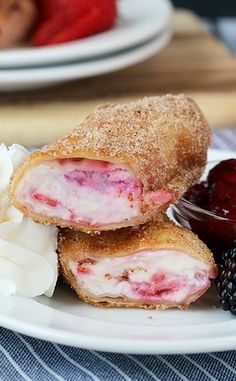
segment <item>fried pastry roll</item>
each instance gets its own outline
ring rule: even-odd
[[[103,232],[99,235],[90,235],[68,229],[62,229],[59,235],[59,258],[62,274],[64,278],[80,297],[83,301],[102,307],[131,307],[163,309],[176,307],[185,308],[206,292],[210,285],[210,279],[215,278],[217,274],[217,268],[211,253],[204,243],[200,241],[196,235],[186,229],[178,227],[167,220],[160,223],[154,222],[141,226],[125,228],[114,231]]]
[[[192,184],[198,180],[206,163],[207,151],[210,140],[210,130],[203,115],[194,101],[184,95],[175,96],[167,95],[162,97],[147,98],[136,102],[124,105],[104,105],[96,108],[74,132],[39,151],[34,152],[16,172],[11,182],[10,193],[13,204],[25,214],[40,222],[87,231],[101,231],[142,224],[149,220],[154,219],[172,203]]]

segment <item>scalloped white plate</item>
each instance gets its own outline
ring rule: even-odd
[[[80,40],[57,45],[37,48],[22,48],[0,51],[0,67],[11,68],[9,67],[36,66],[45,65],[78,60],[93,58],[103,55],[132,47],[148,40],[164,30],[170,22],[172,8],[170,4],[169,0],[120,0],[118,3],[118,20],[115,26],[111,29],[102,33]]]
[[[44,296],[32,299],[15,296],[0,296],[0,324],[4,327],[38,338],[76,347],[115,352],[128,353],[157,354],[173,354],[206,352],[236,349],[236,318],[229,313],[222,310],[217,303],[217,298],[213,288],[202,298],[192,306],[189,311],[172,310],[166,311],[149,311],[133,309],[103,309],[85,304],[66,286],[58,285],[55,295],[51,299]],[[236,152],[209,150],[209,160],[221,160],[225,158],[236,157]]]

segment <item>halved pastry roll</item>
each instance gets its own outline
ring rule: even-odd
[[[66,137],[30,155],[14,175],[10,187],[10,193],[13,204],[25,214],[40,222],[73,228],[86,231],[95,231],[108,230],[140,224],[157,217],[158,213],[167,209],[169,204],[175,202],[188,187],[199,179],[206,162],[207,149],[210,141],[210,130],[203,115],[194,101],[184,95],[149,98],[125,105],[104,105],[95,109],[79,127]]]
[[[217,269],[212,254],[196,235],[187,230],[176,226],[170,222],[166,221],[161,223],[149,223],[140,227],[132,227],[115,231],[103,232],[99,235],[91,235],[63,228],[59,235],[59,260],[61,268],[61,272],[65,279],[84,301],[102,307],[131,307],[164,309],[175,307],[184,308],[204,294],[210,285],[210,279],[215,278],[217,274]]]

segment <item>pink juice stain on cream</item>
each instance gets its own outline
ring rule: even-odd
[[[167,249],[149,250],[147,249],[122,257],[107,258],[103,257],[96,258],[92,257],[90,262],[87,255],[86,260],[78,262],[70,261],[69,265],[71,271],[79,285],[92,295],[99,297],[124,298],[130,301],[139,301],[166,304],[170,303],[183,304],[193,295],[202,295],[210,285],[210,278],[214,275],[209,273],[209,267],[206,263],[201,262],[182,252]]]
[[[58,159],[46,161],[28,170],[18,185],[16,192],[18,199],[34,212],[40,214],[60,218],[67,221],[82,222],[88,223],[92,226],[97,226],[126,221],[132,218],[140,216],[142,207],[146,203],[152,203],[160,206],[169,202],[171,198],[171,194],[168,191],[160,190],[156,192],[144,193],[142,183],[135,175],[128,166],[104,161],[75,158],[69,159]]]

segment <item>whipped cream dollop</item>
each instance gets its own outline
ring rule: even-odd
[[[29,153],[25,148],[17,144],[12,145],[8,149],[3,143],[0,146],[0,293],[6,295],[16,294],[33,297],[44,294],[50,297],[54,291],[58,275],[57,248],[57,228],[44,225],[37,223],[25,216],[11,204],[7,190],[12,175],[16,168],[19,166]]]

